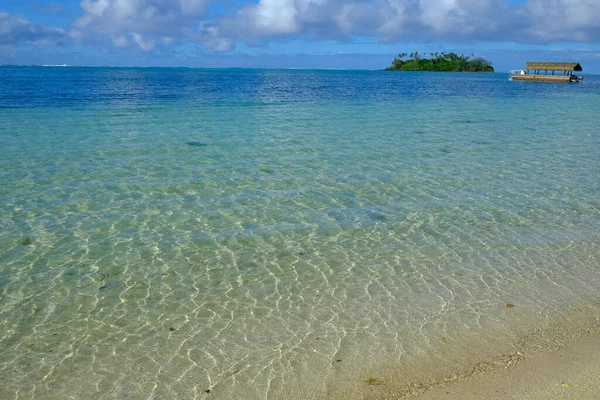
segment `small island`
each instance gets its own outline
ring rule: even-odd
[[[399,54],[393,61],[391,66],[385,69],[388,71],[421,71],[444,72],[494,72],[494,69],[489,61],[481,57],[473,58],[451,52],[449,53],[430,53],[430,58],[422,58],[418,51],[410,54],[404,53]]]

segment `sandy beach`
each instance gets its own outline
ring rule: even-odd
[[[597,333],[592,336],[583,338],[551,354],[536,355],[525,359],[514,367],[491,374],[458,381],[434,388],[421,395],[412,398],[421,400],[448,399],[459,399],[463,400],[476,399],[600,399],[600,337]]]
[[[476,368],[456,379],[452,379],[445,383],[434,383],[405,397],[418,400],[453,399],[467,400],[496,399],[600,399],[600,320],[597,307],[585,308],[578,309],[573,308],[549,325],[532,331],[530,335],[523,337],[515,347],[515,357],[511,357],[504,365],[497,364],[496,368]]]
[[[459,361],[459,357],[455,354],[449,358],[450,354],[436,353],[414,364],[394,367],[389,366],[372,375],[377,379],[364,379],[362,385],[346,391],[337,389],[329,398],[359,398],[372,400],[409,399],[425,400],[456,399],[600,399],[600,314],[597,307],[575,307],[565,310],[551,322],[534,328],[511,343],[507,343],[506,350],[490,357],[482,355],[487,351],[478,346],[465,351],[464,357],[472,362],[469,368],[463,369],[465,360]],[[471,337],[470,342],[475,346],[475,340]],[[361,392],[361,397],[356,397],[356,392]]]

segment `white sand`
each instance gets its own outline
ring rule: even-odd
[[[600,399],[600,336],[592,336],[571,344],[552,354],[540,355],[525,359],[514,367],[491,374],[453,382],[445,385],[436,387],[419,396],[413,398],[419,400],[448,399],[459,399],[463,400],[478,399],[581,399],[589,400]]]
[[[467,353],[462,358],[454,352],[455,346],[438,346],[435,353],[429,354],[423,359],[398,365],[385,365],[379,370],[371,370],[368,374],[362,373],[344,390],[340,387],[333,387],[325,398],[330,399],[396,400],[403,399],[429,400],[436,399],[476,400],[485,399],[571,399],[600,400],[600,303],[595,300],[592,306],[568,308],[550,321],[518,336],[513,343],[506,343],[506,350],[490,358],[473,337],[466,337],[472,345],[467,351],[462,344],[457,348]]]

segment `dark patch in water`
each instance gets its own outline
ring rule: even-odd
[[[451,153],[453,151],[449,148],[441,148],[440,151],[447,154]]]
[[[206,143],[201,142],[197,141],[189,141],[185,143],[189,146],[198,147],[205,147],[209,145]]]
[[[33,240],[31,238],[27,237],[20,242],[21,245],[25,246],[29,246],[33,244]]]
[[[260,166],[259,171],[266,174],[270,174],[274,172],[274,170],[270,168],[265,167],[261,167]]]

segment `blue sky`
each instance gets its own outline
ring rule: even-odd
[[[586,72],[600,72],[600,0],[245,0],[0,0],[0,64],[47,64],[141,66],[240,67],[295,68],[355,68],[378,69],[386,67],[397,53],[452,51],[486,57],[501,71],[522,67],[525,60],[580,61]]]

